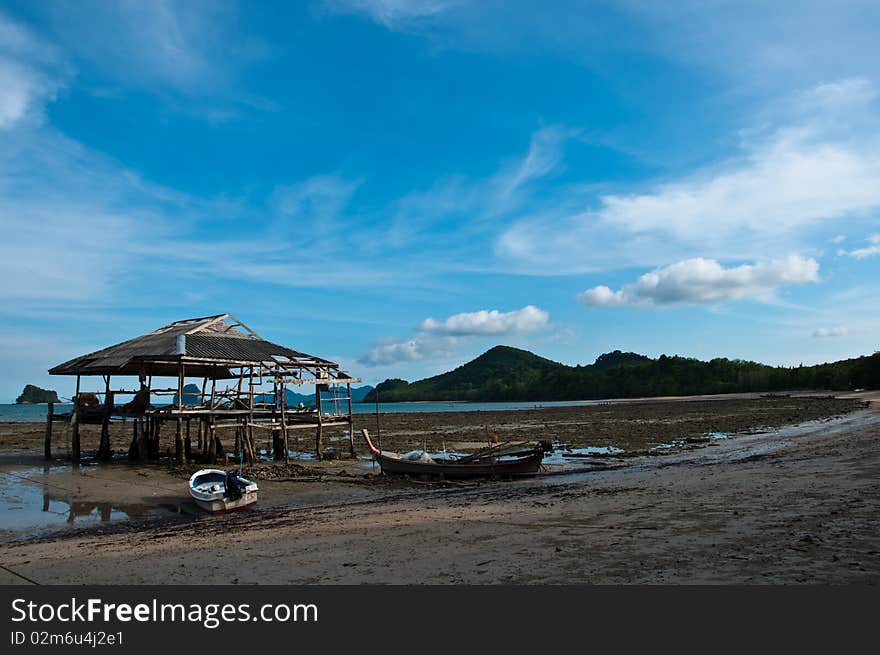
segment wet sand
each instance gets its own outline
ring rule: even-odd
[[[609,405],[578,415],[572,411],[505,412],[494,424],[507,426],[547,424],[589,436],[584,443],[594,444],[601,428],[620,444],[620,434],[630,434],[630,450],[645,452],[616,460],[617,468],[516,481],[449,485],[408,484],[374,477],[362,462],[314,464],[305,476],[262,482],[259,510],[212,518],[184,511],[142,515],[126,521],[84,525],[51,537],[6,543],[0,561],[0,583],[74,583],[461,583],[877,583],[880,579],[880,416],[877,406],[814,399],[813,411],[786,399],[737,400],[690,403],[660,402],[634,404],[625,412],[598,417]],[[115,465],[44,473],[63,490],[75,484],[81,497],[136,500],[169,499],[181,503],[183,472],[172,467]],[[434,419],[419,414],[412,439],[433,431],[462,443],[486,428],[460,414]],[[648,445],[693,431],[740,432],[731,438],[673,448],[660,457]],[[3,471],[37,470],[35,454],[4,454]],[[383,426],[388,442],[395,439],[390,418]],[[131,479],[148,483],[132,494]],[[645,438],[632,436],[652,425]]]

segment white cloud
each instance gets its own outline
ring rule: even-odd
[[[0,129],[9,129],[23,119],[31,112],[38,108],[40,99],[48,95],[46,81],[41,74],[0,58]]]
[[[625,286],[616,292],[605,286],[598,286],[587,290],[578,295],[578,300],[586,306],[646,306],[688,303],[693,304],[708,304],[741,299],[767,300],[771,298],[776,289],[784,285],[818,281],[819,264],[814,260],[793,255],[781,260],[725,268],[715,260],[700,258],[685,260],[643,275],[634,283]]]
[[[0,130],[7,130],[21,123],[38,123],[42,121],[44,104],[54,99],[59,83],[51,71],[57,69],[55,48],[44,43],[25,28],[0,12]]]
[[[811,335],[815,338],[837,337],[846,336],[849,332],[848,328],[841,326],[825,328],[827,327],[817,328]]]
[[[455,336],[474,336],[523,334],[543,330],[549,328],[549,313],[534,306],[529,305],[521,309],[504,313],[494,310],[481,310],[476,312],[455,314],[441,323],[429,317],[420,324],[419,329],[425,332]]]
[[[874,0],[841,0],[832,4],[821,0],[802,0],[796,3],[778,2],[706,2],[702,0],[684,0],[674,3],[653,3],[636,0],[622,0],[649,35],[645,47],[661,52],[693,67],[720,72],[741,86],[777,89],[794,85],[811,84],[818,80],[877,71],[876,35],[880,25],[880,12]]]
[[[402,340],[388,339],[378,342],[365,354],[357,360],[360,364],[371,367],[426,360],[449,356],[464,339],[494,336],[509,336],[536,332],[549,328],[549,313],[529,304],[522,309],[509,312],[500,312],[496,310],[484,310],[453,315],[442,322],[429,318],[420,323],[416,332],[411,338]]]
[[[442,14],[454,6],[461,3],[456,0],[325,0],[324,5],[332,11],[339,13],[347,13],[363,15],[391,30],[406,31],[417,27]]]
[[[744,132],[741,154],[678,179],[657,183],[644,192],[601,194],[597,207],[571,213],[549,206],[513,222],[496,240],[496,252],[517,271],[538,274],[578,273],[608,268],[661,263],[701,255],[727,260],[773,257],[780,250],[804,250],[809,231],[842,225],[843,221],[865,220],[880,208],[880,142],[871,126],[878,127],[874,88],[862,79],[823,85],[805,94],[823,99],[808,104],[814,112],[806,116],[800,102],[797,116],[789,106],[775,129],[763,128]],[[588,206],[592,199],[583,196],[581,206]]]
[[[841,250],[838,251],[838,255],[843,256],[849,256],[858,259],[862,259],[880,254],[880,234],[875,234],[870,236],[867,240],[870,245],[849,251]]]
[[[361,180],[349,180],[337,175],[328,174],[315,176],[301,182],[276,188],[275,197],[279,210],[282,214],[298,218],[313,218],[320,219],[335,218],[339,213],[349,202],[352,195],[361,183]]]
[[[358,358],[358,363],[370,367],[384,366],[406,362],[420,361],[436,357],[447,355],[456,343],[456,339],[449,337],[438,337],[427,335],[420,335],[410,339],[397,341],[392,339],[384,340],[376,344],[365,354]]]
[[[475,236],[483,237],[497,229],[499,222],[519,211],[530,201],[532,188],[536,183],[561,171],[564,166],[565,147],[568,141],[578,136],[580,131],[561,125],[547,125],[531,133],[528,151],[504,162],[493,172],[483,177],[472,178],[451,174],[439,179],[430,189],[409,192],[395,202],[391,224],[381,233],[376,234],[375,243],[397,247],[419,245],[427,228],[441,226],[445,233],[453,227],[459,243],[451,242],[449,246],[473,245]],[[486,254],[481,240],[479,253],[484,259]],[[465,258],[472,261],[474,253],[470,252]]]
[[[191,0],[187,2],[122,0],[110,3],[93,0],[59,0],[38,9],[47,15],[57,40],[68,51],[96,66],[125,88],[146,88],[152,90],[170,91],[190,99],[197,96],[228,94],[242,68],[267,54],[267,46],[240,29],[237,3],[231,0]],[[212,117],[222,119],[223,112],[215,109]]]
[[[778,234],[824,219],[842,216],[880,206],[880,162],[875,157],[830,144],[811,144],[783,136],[754,153],[746,161],[730,170],[708,178],[663,185],[651,193],[635,195],[610,195],[602,197],[601,219],[628,232],[665,231],[677,238],[691,241],[703,239],[709,221],[720,237],[728,237],[735,231]]]

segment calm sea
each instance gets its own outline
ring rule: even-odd
[[[385,413],[440,412],[463,412],[525,410],[539,408],[604,404],[605,401],[555,401],[551,402],[425,402],[399,403],[380,403],[380,412]],[[0,422],[44,422],[47,414],[47,405],[34,405],[0,404]],[[353,403],[353,412],[357,414],[370,414],[376,411],[375,403]],[[55,413],[69,412],[73,405],[63,403],[55,404]],[[334,410],[332,401],[324,400],[325,410]],[[346,410],[342,404],[341,411]]]

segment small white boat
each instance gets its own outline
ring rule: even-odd
[[[218,469],[202,469],[192,475],[189,482],[190,495],[198,506],[206,511],[213,513],[230,511],[247,507],[256,503],[258,488],[256,483],[238,476],[235,471],[226,472]]]

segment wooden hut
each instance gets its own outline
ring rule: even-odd
[[[323,430],[333,426],[347,426],[350,455],[354,455],[351,384],[360,381],[341,370],[337,363],[266,341],[229,313],[174,322],[150,333],[71,360],[49,369],[49,374],[77,376],[73,410],[66,416],[50,416],[47,426],[47,456],[50,448],[52,419],[70,421],[71,453],[75,461],[80,459],[79,424],[99,422],[102,427],[98,458],[106,460],[111,458],[109,426],[114,419],[125,418],[133,422],[130,459],[158,459],[160,451],[159,441],[163,425],[175,425],[174,454],[181,463],[195,454],[191,440],[192,427],[196,428],[198,457],[207,461],[216,461],[224,446],[220,434],[234,434],[235,451],[254,461],[259,455],[254,431],[270,434],[274,458],[288,460],[290,432],[294,430],[315,430],[315,456],[323,458]],[[314,407],[287,407],[286,392],[290,385],[314,390]],[[196,402],[185,401],[185,379],[196,379],[202,382]],[[82,389],[83,378],[102,377],[103,389],[88,392]],[[137,377],[136,389],[114,388],[112,379]],[[325,408],[321,392],[333,392],[333,401]],[[157,402],[164,396],[177,402]],[[128,402],[117,404],[117,400],[131,397]]]

